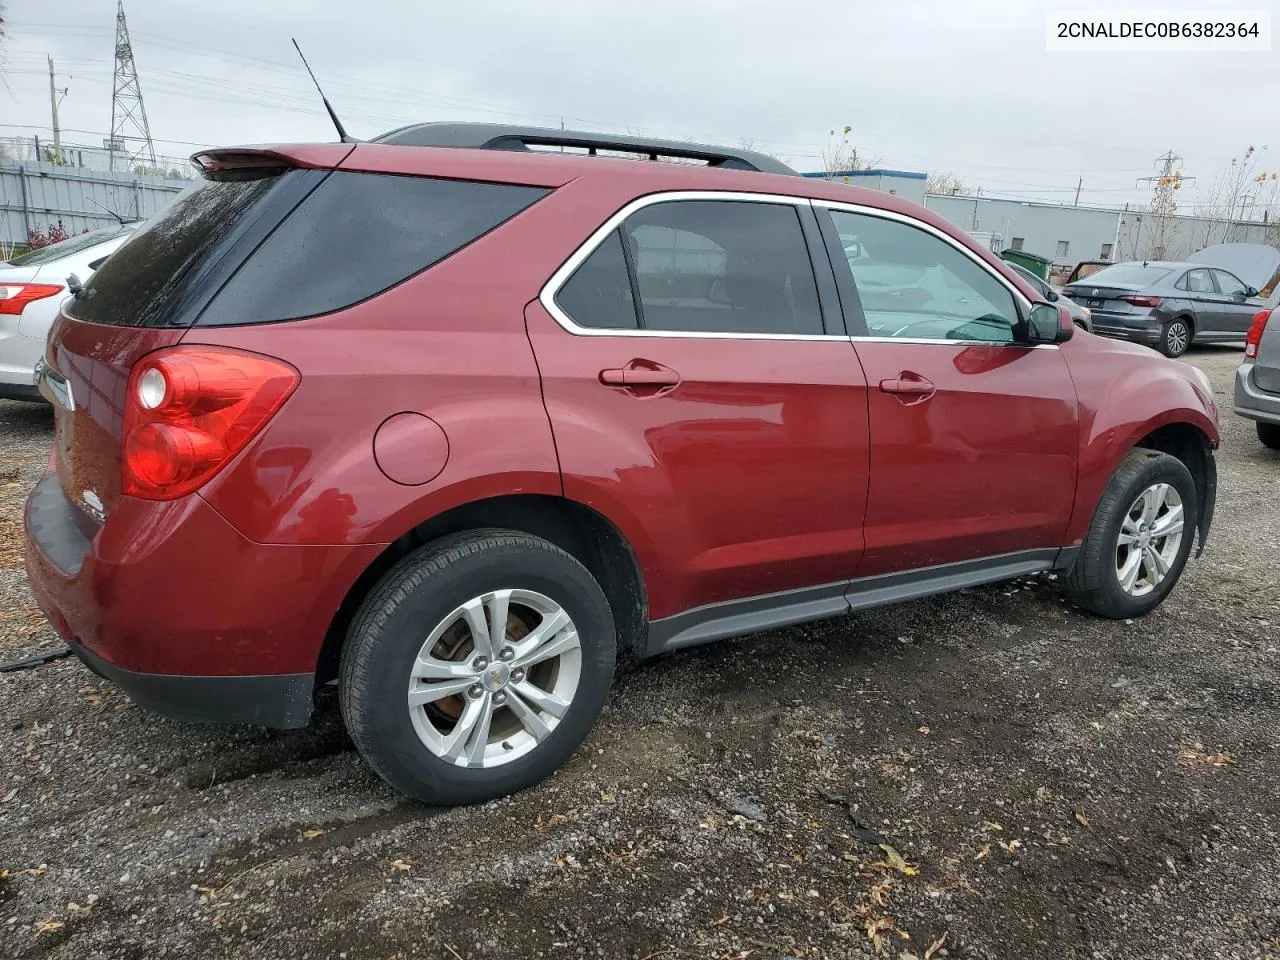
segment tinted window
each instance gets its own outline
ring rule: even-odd
[[[583,327],[618,329],[634,329],[638,323],[621,238],[615,230],[578,268],[556,295],[556,302],[574,322]]]
[[[627,219],[621,233],[629,246],[641,302],[641,326],[655,331],[815,335],[823,333],[814,276],[797,211],[792,205],[731,201],[670,201],[647,206]]]
[[[1185,274],[1178,286],[1190,292],[1211,294],[1216,293],[1208,269],[1195,269]]]
[[[1013,294],[999,279],[956,247],[925,230],[894,220],[832,210],[831,215],[841,239],[857,235],[867,254],[850,265],[871,336],[1006,342],[1013,340],[1019,316]]]
[[[85,293],[71,301],[67,312],[82,320],[116,325],[143,326],[182,325],[191,321],[182,309],[199,290],[197,276],[223,242],[276,192],[285,190],[291,177],[308,173],[286,174],[277,172],[224,181],[200,181],[183,192],[168,208],[137,230],[133,237],[94,273]]]
[[[1130,285],[1139,287],[1151,285],[1165,277],[1172,271],[1168,268],[1146,266],[1140,263],[1123,263],[1108,266],[1089,275],[1090,281],[1100,285],[1109,284]]]
[[[113,226],[70,237],[65,240],[34,250],[8,261],[9,264],[17,266],[37,265],[54,261],[81,251],[118,236],[127,231],[124,226]]]
[[[1223,270],[1214,270],[1213,273],[1217,281],[1218,288],[1221,293],[1229,296],[1244,295],[1246,291],[1246,285],[1233,275]]]
[[[445,258],[518,213],[546,193],[545,188],[341,171],[333,173],[300,205],[238,271],[198,321],[202,325],[229,325],[302,318],[345,308],[381,292]]]

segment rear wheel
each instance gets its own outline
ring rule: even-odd
[[[598,584],[576,559],[543,539],[513,532],[489,530],[453,536],[423,547],[397,564],[365,601],[350,630],[342,656],[340,695],[343,714],[355,745],[372,768],[398,790],[425,802],[444,805],[483,802],[532,785],[553,773],[583,741],[605,702],[614,670],[615,636],[611,610]]]
[[[1274,424],[1257,421],[1256,426],[1257,434],[1260,441],[1266,446],[1272,449],[1280,449],[1280,424]]]
[[[1198,520],[1197,493],[1193,478],[1183,462],[1167,454],[1142,448],[1132,451],[1120,465],[1101,498],[1079,556],[1065,581],[1067,591],[1080,606],[1102,616],[1120,619],[1143,616],[1160,604],[1178,581],[1191,549]]]
[[[1188,321],[1183,318],[1174,318],[1164,324],[1161,333],[1159,345],[1160,351],[1169,357],[1180,357],[1185,353],[1191,344],[1193,337],[1193,331]]]

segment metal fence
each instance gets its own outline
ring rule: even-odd
[[[65,166],[42,162],[0,165],[0,253],[8,253],[16,245],[24,245],[31,231],[45,232],[60,221],[67,234],[76,234],[117,222],[117,217],[146,219],[163,209],[182,190],[191,184],[189,180]]]

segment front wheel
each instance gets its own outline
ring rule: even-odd
[[[487,801],[530,786],[555,772],[584,740],[609,694],[617,646],[611,609],[597,582],[575,558],[545,540],[512,531],[484,530],[448,537],[419,549],[392,568],[363,604],[349,632],[341,658],[340,703],[350,736],[369,765],[396,789],[419,800],[443,806]]]
[[[1194,480],[1183,462],[1165,453],[1140,448],[1132,451],[1122,462],[1102,496],[1075,564],[1065,579],[1066,590],[1079,605],[1096,614],[1118,620],[1146,615],[1162,602],[1179,579],[1191,550],[1198,519],[1198,500]]]
[[[1257,435],[1260,441],[1266,446],[1272,449],[1280,449],[1280,424],[1266,423],[1259,421],[1256,424]]]
[[[1185,319],[1175,318],[1165,323],[1161,332],[1159,346],[1160,352],[1169,357],[1174,358],[1184,355],[1191,344],[1193,336],[1190,324]]]

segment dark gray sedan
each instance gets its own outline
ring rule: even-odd
[[[1090,310],[1094,333],[1150,344],[1171,358],[1182,355],[1193,342],[1244,342],[1254,316],[1264,306],[1257,298],[1258,291],[1225,270],[1196,263],[1153,261],[1116,263],[1064,288],[1064,294]]]

